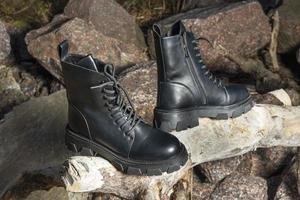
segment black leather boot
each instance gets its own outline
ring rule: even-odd
[[[91,55],[85,56],[68,54],[68,44],[66,41],[59,45],[59,51],[68,100],[68,124],[66,128],[66,145],[72,150],[78,152],[84,148],[88,148],[93,156],[97,154],[108,160],[118,169],[128,174],[143,175],[159,175],[163,172],[172,172],[177,170],[186,163],[188,158],[186,149],[175,136],[152,127],[144,123],[137,115],[131,106],[127,106],[122,95],[122,89],[115,77],[115,68],[111,65],[106,65],[95,59]]]
[[[245,87],[237,85],[223,86],[222,82],[213,75],[206,67],[203,63],[201,58],[200,51],[197,46],[197,41],[191,32],[187,32],[180,21],[176,23],[164,34],[159,25],[155,24],[153,28],[157,61],[158,75],[158,88],[157,105],[154,112],[155,118],[155,125],[161,129],[166,131],[170,131],[175,129],[178,131],[197,126],[199,117],[207,117],[221,119],[225,119],[229,117],[236,117],[250,110],[253,105],[252,99]]]

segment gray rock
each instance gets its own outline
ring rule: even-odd
[[[292,89],[285,89],[285,90],[291,99],[292,105],[295,106],[299,106],[300,104],[300,94],[296,89],[290,88]]]
[[[199,200],[206,200],[210,199],[210,196],[213,191],[215,187],[215,184],[204,183],[200,183],[196,181],[193,181],[193,188],[192,195],[192,199]]]
[[[282,107],[283,103],[280,100],[273,95],[269,93],[262,94],[258,93],[252,95],[255,102],[261,104],[266,104],[281,105]]]
[[[4,61],[10,54],[11,51],[10,38],[9,34],[8,34],[5,26],[3,22],[1,20],[0,23],[0,62]]]
[[[299,9],[300,11],[300,1],[290,0],[284,0],[282,5],[278,8],[280,20],[280,27],[278,39],[278,53],[288,53],[295,50],[295,48],[299,47],[300,43],[300,14]]]
[[[282,181],[279,185],[276,192],[274,199],[275,200],[291,200],[300,199],[299,192],[298,194],[297,188],[297,184],[295,184],[295,177],[294,177],[290,179],[294,182],[287,183],[286,181]]]
[[[267,181],[262,178],[253,176],[249,176],[237,174],[233,174],[229,176],[217,186],[213,192],[210,197],[211,200],[260,200],[266,200],[268,199],[267,190]]]
[[[236,171],[243,158],[242,156],[236,156],[238,157],[229,158],[217,161],[207,162],[196,166],[194,170],[200,170],[205,177],[207,178],[210,183],[216,183],[220,181],[226,177],[227,176]]]
[[[156,104],[157,84],[157,71],[156,64],[152,63],[147,66],[136,66],[123,73],[120,78],[121,85],[125,88],[128,93],[131,100],[137,112],[144,120],[150,124],[152,124],[153,120],[153,111]]]
[[[96,192],[93,196],[93,200],[124,200],[120,197],[118,197],[111,194],[97,193]]]
[[[280,200],[289,200],[300,199],[300,194],[297,187],[299,182],[298,174],[299,168],[298,162],[296,157],[296,162],[293,161],[295,160],[290,160],[286,161],[287,165],[280,169],[276,176],[274,176],[268,179],[268,188],[269,192],[268,193],[269,199]]]
[[[83,1],[75,0],[70,0],[66,7],[64,11],[65,15],[72,18],[77,17],[83,19],[87,22],[92,23],[95,27],[96,30],[100,32],[109,37],[115,38],[123,42],[128,43],[132,43],[138,48],[142,49],[146,49],[146,45],[144,39],[143,33],[137,25],[133,16],[132,16],[120,5],[116,1],[112,0],[87,0]]]
[[[54,187],[49,190],[37,190],[30,193],[25,199],[26,200],[69,200],[68,195],[65,189],[66,188],[60,187]]]
[[[58,56],[57,49],[58,44],[66,39],[69,40],[70,46],[70,53],[81,54],[85,55],[90,54],[104,62],[114,64],[118,70],[125,68],[129,65],[133,65],[135,63],[140,63],[149,60],[145,52],[132,43],[128,42],[124,42],[109,35],[105,35],[102,31],[98,31],[94,25],[79,18],[69,19],[65,16],[60,15],[55,17],[51,23],[37,30],[32,31],[27,34],[25,39],[28,46],[28,50],[31,55],[36,58],[41,65],[47,69],[50,73],[63,82],[61,66]]]
[[[293,157],[296,151],[296,148],[282,147],[278,146],[278,147],[267,148],[263,148],[259,149],[255,152],[252,154],[251,163],[251,174],[256,176],[267,177],[265,178],[276,175],[276,173],[289,164],[289,160]]]
[[[1,179],[0,184],[0,197],[10,187],[14,184],[17,179],[21,177],[24,172],[28,172],[36,170],[41,170],[50,167],[54,167],[62,164],[66,158],[72,154],[65,148],[64,139],[64,131],[67,119],[67,107],[65,91],[61,91],[49,96],[45,97],[36,98],[26,102],[18,106],[14,107],[13,111],[6,115],[3,122],[0,125],[0,175]]]
[[[13,106],[21,103],[27,100],[29,98],[22,91],[20,86],[17,82],[13,75],[13,71],[11,67],[7,67],[3,65],[0,65],[0,100],[1,98],[0,105],[0,116],[10,110]]]
[[[170,17],[159,22],[165,28],[170,26],[174,22],[180,19],[183,21],[187,29],[195,34],[196,38],[205,38],[199,40],[199,46],[201,49],[203,59],[210,69],[226,71],[230,73],[236,73],[240,70],[237,65],[222,55],[216,48],[212,47],[212,44],[217,44],[222,46],[230,52],[234,53],[243,57],[250,57],[256,54],[258,50],[266,46],[270,40],[271,29],[268,18],[264,13],[260,4],[256,1],[242,1],[244,2],[233,3],[226,6],[219,6],[211,8],[201,9],[196,9]],[[149,37],[151,46],[154,47],[150,36]]]

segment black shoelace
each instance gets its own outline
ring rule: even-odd
[[[194,45],[194,49],[196,52],[196,58],[197,56],[199,60],[198,61],[201,65],[201,69],[204,70],[204,75],[208,76],[208,79],[212,81],[215,85],[216,83],[218,87],[223,87],[223,85],[222,80],[221,80],[214,75],[207,67],[203,62],[200,51],[200,48],[198,46],[199,40],[203,38],[199,38],[197,39],[193,39],[192,42]]]
[[[104,70],[104,74],[108,77],[110,81],[105,82],[97,86],[91,88],[97,88],[101,87],[102,89],[103,94],[104,92],[103,98],[107,100],[105,104],[108,108],[108,109],[111,113],[111,117],[114,118],[116,124],[120,125],[120,129],[124,131],[124,134],[132,138],[132,133],[134,129],[138,124],[141,120],[141,119],[136,113],[133,106],[127,93],[118,82],[115,75],[115,68],[111,65],[105,65]],[[129,107],[126,103],[126,102],[123,97],[122,92],[125,94],[126,98],[130,105]],[[127,130],[123,130],[126,126],[128,127],[129,124],[129,129],[127,128]]]

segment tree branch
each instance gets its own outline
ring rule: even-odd
[[[73,157],[65,162],[66,170],[63,179],[69,192],[96,192],[111,193],[124,198],[131,199],[138,197],[145,199],[155,199],[167,197],[175,184],[185,175],[190,168],[201,163],[240,155],[256,149],[260,147],[287,146],[300,146],[300,107],[283,107],[272,105],[260,105],[258,104],[249,112],[237,118],[226,120],[214,120],[206,118],[199,119],[200,126],[180,132],[172,132],[178,139],[185,144],[190,155],[190,161],[180,170],[170,174],[164,174],[160,176],[144,177],[146,176],[127,176],[118,171],[107,161],[99,157],[87,157],[79,156]]]

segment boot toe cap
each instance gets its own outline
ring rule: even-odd
[[[178,155],[184,151],[185,151],[185,148],[183,144],[174,136],[170,134],[157,129],[151,128],[151,132],[148,136],[148,137],[143,140],[138,142],[138,141],[134,142],[133,146],[130,153],[130,158],[135,160],[148,161],[162,161],[170,159],[177,156]]]

